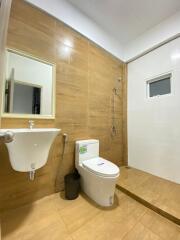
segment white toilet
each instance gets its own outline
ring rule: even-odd
[[[99,157],[99,140],[90,139],[86,140],[76,141],[76,155],[75,164],[78,171],[81,177],[81,187],[84,192],[93,200],[98,204],[102,206],[110,206],[114,203],[114,198],[115,186],[120,173],[120,169],[116,165],[109,161]]]

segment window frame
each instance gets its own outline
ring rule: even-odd
[[[149,99],[159,98],[172,95],[172,85],[173,87],[172,81],[173,75],[172,71],[167,73],[166,73],[150,78],[146,80],[146,97]],[[161,81],[159,80],[168,79],[166,78],[170,78],[170,93],[163,94],[152,96],[150,96],[150,85],[151,83]]]

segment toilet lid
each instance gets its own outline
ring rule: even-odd
[[[119,169],[116,165],[109,161],[99,157],[98,158],[94,158],[87,160],[83,161],[83,166],[92,172],[93,172],[99,175],[109,177],[114,177],[118,175],[119,173]]]

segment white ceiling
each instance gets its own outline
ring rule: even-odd
[[[93,20],[108,33],[113,35],[117,39],[119,40],[121,44],[125,44],[135,39],[146,31],[158,24],[162,21],[174,14],[180,10],[180,0],[67,0]]]

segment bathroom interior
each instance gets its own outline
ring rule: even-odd
[[[180,0],[174,0],[104,0],[0,0],[0,240],[140,240],[180,240],[180,129],[179,125],[180,119]]]

